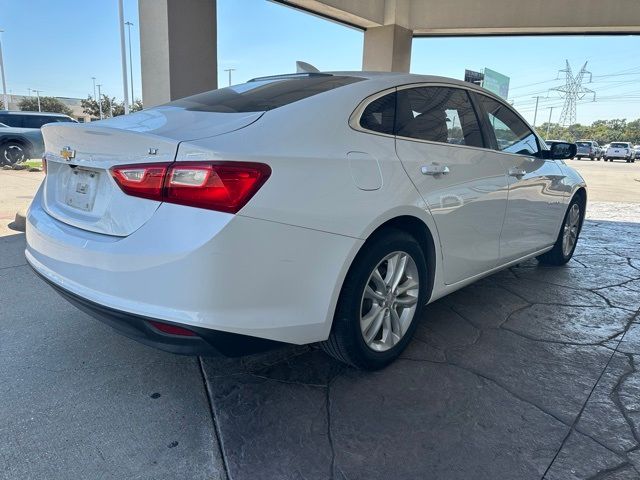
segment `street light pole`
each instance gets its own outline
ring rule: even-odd
[[[228,85],[231,86],[231,72],[237,70],[234,68],[230,68],[223,71],[228,72]]]
[[[101,87],[102,85],[101,84],[97,84],[98,93],[98,97],[99,115],[101,120],[103,119],[102,102]]]
[[[534,115],[533,126],[535,128],[537,116],[538,107],[539,99],[542,97],[538,96],[535,96],[536,102]]]
[[[131,40],[131,33],[130,29],[134,24],[128,21],[124,23],[127,25],[128,31],[128,36],[129,58],[129,68],[131,87],[131,98],[132,106],[135,102],[134,90],[133,75],[132,57]]]
[[[127,81],[127,72],[126,51],[125,42],[124,21],[123,4],[123,0],[118,0],[119,22],[120,32],[121,54],[122,70],[123,80],[124,102],[124,111],[125,115],[129,113],[129,95]]]
[[[553,108],[553,106],[549,108],[550,112],[549,111],[549,116],[547,128],[546,134],[547,140],[549,136],[550,127],[551,123],[551,119],[554,106]]]
[[[41,107],[40,96],[41,90],[35,90],[35,89],[32,91],[36,92],[37,96],[38,111],[41,112]]]
[[[5,74],[4,64],[2,50],[2,44],[0,39],[0,68],[2,81],[3,93],[3,104],[5,109],[9,111],[9,105],[6,87]],[[4,31],[0,30],[0,34]]]
[[[96,77],[91,77],[93,82],[93,99],[96,100]]]

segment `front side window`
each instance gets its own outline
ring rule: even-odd
[[[395,133],[399,136],[429,141],[478,147],[484,147],[483,140],[478,120],[468,95],[466,91],[460,88],[435,87],[421,87],[399,90],[397,94]]]
[[[538,140],[526,123],[519,118],[514,111],[505,105],[491,98],[484,95],[478,95],[481,103],[487,115],[487,121],[495,134],[498,150],[510,153],[525,155],[536,155],[539,151]]]

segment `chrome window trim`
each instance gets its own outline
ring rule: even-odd
[[[443,87],[463,90],[470,92],[485,94],[477,88],[470,86],[453,84],[442,82],[418,82],[390,87],[375,93],[367,97],[361,101],[349,117],[348,123],[351,129],[363,133],[412,142],[452,147],[503,153],[505,152],[488,147],[480,147],[431,141],[396,135],[388,134],[364,128],[360,124],[361,117],[365,109],[374,101],[390,93],[408,89],[426,87]],[[508,105],[498,97],[489,92],[487,96],[493,98],[503,104]],[[516,111],[515,113],[524,121],[526,125],[530,125]],[[532,131],[535,137],[539,140],[538,134]]]

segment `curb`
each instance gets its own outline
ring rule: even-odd
[[[24,232],[26,228],[26,209],[21,209],[16,213],[14,222],[10,225],[12,229]]]

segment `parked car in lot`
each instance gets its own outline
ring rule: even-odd
[[[634,148],[634,154],[635,152],[634,158],[635,156],[634,160],[640,158],[640,145],[636,145],[632,148]]]
[[[12,165],[19,163],[36,156],[42,156],[44,149],[44,145],[42,135],[39,129],[16,128],[8,126],[4,124],[0,124],[0,165]]]
[[[42,135],[40,129],[44,124],[60,122],[77,122],[67,115],[55,113],[15,111],[0,110],[0,124],[5,126],[0,128],[0,165],[12,165],[32,158],[41,157],[44,150]]]
[[[612,142],[606,152],[604,156],[605,161],[609,160],[611,162],[615,159],[624,159],[627,163],[631,162],[635,162],[635,150],[633,146],[628,142]]]
[[[587,157],[591,160],[602,160],[603,152],[597,141],[589,140],[580,140],[576,142],[577,152],[576,156],[580,161],[583,157]]]
[[[440,77],[393,73],[341,72],[273,76],[192,96],[133,114],[84,125],[52,124],[43,127],[47,174],[28,211],[26,259],[36,272],[71,302],[132,338],[169,351],[186,354],[239,354],[277,343],[305,344],[318,342],[326,352],[344,362],[365,369],[381,368],[397,358],[412,338],[422,306],[492,273],[533,257],[546,264],[563,265],[573,256],[586,207],[585,181],[562,160],[574,157],[576,145],[558,142],[549,149],[526,122],[505,100],[473,84]]]

